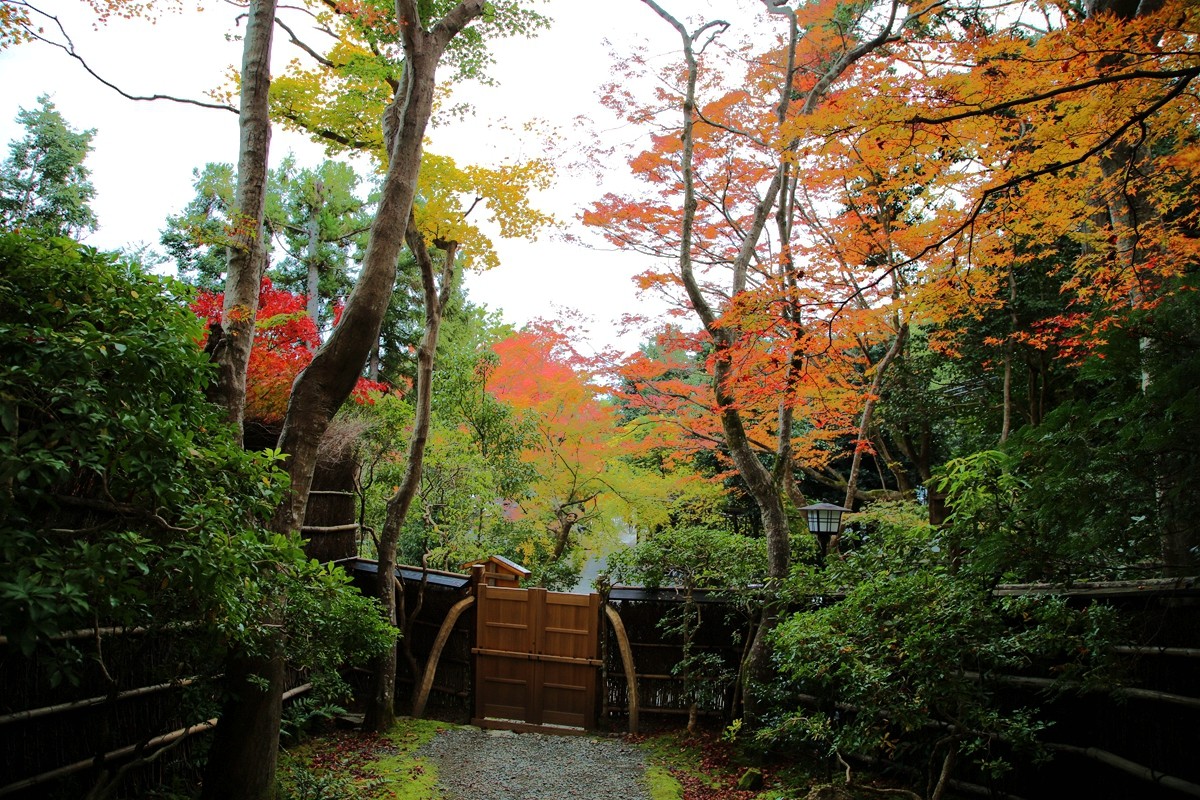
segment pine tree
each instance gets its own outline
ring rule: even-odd
[[[25,138],[10,142],[10,156],[0,169],[0,224],[8,228],[36,228],[50,235],[75,237],[97,229],[97,219],[89,204],[96,194],[90,179],[90,171],[82,164],[91,151],[95,129],[77,131],[70,127],[46,94],[38,98],[40,107],[32,110],[22,108],[15,119],[26,129]]]

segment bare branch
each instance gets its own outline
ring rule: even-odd
[[[331,69],[335,67],[334,63],[318,53],[306,43],[299,39],[293,30],[280,19],[276,17],[274,22],[290,36],[290,42],[302,50],[319,63],[324,66]]]
[[[768,143],[748,132],[732,126],[717,122],[707,117],[698,106],[696,112],[697,116],[701,121],[710,126],[745,138],[761,147],[768,148]]]
[[[315,128],[308,125],[293,111],[286,109],[277,109],[277,113],[284,119],[302,128],[311,135],[352,149],[369,151],[376,147],[378,143],[354,139],[327,128]]]
[[[1132,116],[1102,140],[1075,158],[1053,162],[1037,169],[1021,173],[983,191],[971,210],[957,226],[910,258],[896,264],[866,286],[871,287],[876,285],[895,269],[912,264],[929,253],[934,251],[961,234],[972,226],[991,198],[1018,186],[1081,164],[1113,146],[1128,130],[1140,125],[1183,93],[1190,81],[1200,75],[1200,67],[1192,70],[1164,95],[1142,111]]]
[[[148,511],[128,504],[64,495],[58,495],[55,499],[63,504],[100,511],[145,519],[153,522],[165,530],[184,533],[194,531],[197,526],[183,528],[172,525],[156,513]]]
[[[227,111],[237,113],[237,109],[227,104],[208,102],[162,94],[146,95],[136,95],[128,93],[117,85],[100,76],[75,49],[73,42],[59,18],[26,3],[25,7],[53,22],[65,40],[65,44],[46,37],[39,29],[29,28],[27,31],[31,38],[61,50],[80,63],[87,73],[99,82],[127,99],[137,101],[151,101],[162,100],[204,108]]]

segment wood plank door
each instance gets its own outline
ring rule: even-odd
[[[549,726],[587,729],[595,726],[598,660],[599,596],[547,592],[543,589],[514,589],[480,585],[477,606],[476,671],[476,724],[494,726],[501,721],[511,727]]]

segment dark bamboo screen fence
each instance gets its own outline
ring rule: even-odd
[[[1066,590],[1056,587],[1028,585],[999,587],[997,595],[1034,593],[1065,594],[1073,604],[1104,603],[1119,611],[1133,637],[1113,651],[1125,675],[1119,688],[1073,687],[1052,689],[1054,664],[1033,665],[1020,675],[988,676],[1008,707],[1035,706],[1052,724],[1042,737],[1056,757],[1046,765],[1021,764],[997,786],[1016,798],[1170,798],[1200,795],[1200,627],[1200,589],[1195,578],[1081,585]],[[639,682],[639,711],[643,720],[659,716],[659,724],[677,724],[690,704],[678,665],[683,653],[682,643],[661,622],[677,612],[684,599],[678,591],[613,588],[608,601],[619,613],[630,642]],[[697,698],[701,715],[729,720],[734,701],[731,671],[736,670],[749,626],[744,617],[716,597],[700,593],[701,624],[695,635],[695,650],[718,656],[724,676],[701,680]],[[611,626],[604,626],[603,708],[610,728],[623,731],[628,703],[627,684]],[[981,776],[970,776],[974,788],[989,783]],[[835,602],[837,598],[813,598],[814,603]]]
[[[166,629],[96,629],[73,632],[41,644],[29,658],[0,640],[0,686],[5,687],[0,704],[0,798],[83,797],[100,779],[109,780],[121,771],[118,796],[141,796],[148,788],[195,784],[199,775],[195,755],[208,745],[202,735],[214,725],[216,687],[195,672],[214,673],[213,665],[197,662],[196,631],[182,623]],[[307,690],[302,675],[289,675],[289,699]],[[57,681],[53,677],[64,659],[71,661],[70,680]],[[136,770],[121,770],[133,761],[142,762]]]
[[[1000,786],[1008,794],[1029,798],[1071,796],[1092,798],[1200,796],[1200,759],[1196,758],[1200,703],[1200,594],[1195,579],[1075,587],[1067,593],[1073,603],[1105,603],[1117,609],[1136,633],[1113,653],[1127,667],[1127,677],[1118,691],[1077,689],[1049,694],[1053,665],[1036,665],[1023,673],[992,679],[1006,704],[1038,706],[1054,724],[1043,736],[1057,756],[1050,765],[1021,764]],[[212,687],[192,679],[200,672],[186,624],[167,631],[100,631],[103,665],[95,658],[96,632],[85,632],[71,642],[48,642],[30,659],[5,646],[0,651],[0,797],[81,796],[95,778],[94,758],[115,752],[128,759],[137,746],[205,723],[211,710]],[[632,648],[643,718],[659,716],[660,724],[680,725],[690,703],[679,662],[684,651],[682,642],[662,620],[678,613],[683,598],[675,592],[613,589],[608,602],[618,612]],[[716,597],[699,594],[700,622],[693,635],[692,652],[709,656],[707,669],[696,677],[698,711],[715,719],[728,719],[735,706],[733,677],[742,658],[749,626],[746,615]],[[430,705],[451,713],[470,712],[474,678],[472,660],[474,614],[469,609],[455,625],[438,667]],[[420,614],[411,629],[410,645],[418,661],[423,663],[447,611],[470,591],[467,576],[428,572]],[[601,626],[603,648],[602,715],[614,729],[621,729],[628,700],[625,672],[608,622]],[[122,794],[136,797],[142,788],[188,778],[202,736],[190,736],[171,755],[133,773]],[[84,654],[78,684],[52,684],[46,660],[62,657],[68,643]],[[412,611],[421,591],[422,571],[403,567],[406,609]],[[372,591],[375,564],[357,559],[345,562],[363,591]],[[408,698],[412,682],[405,659],[400,658],[398,697]],[[1046,586],[1001,587],[1000,593],[1063,592]],[[51,782],[22,783],[66,767],[76,770]],[[303,690],[303,678],[294,675],[295,690]]]
[[[216,711],[216,687],[199,676],[216,674],[220,665],[200,663],[201,653],[215,650],[199,646],[195,631],[183,621],[163,629],[151,631],[102,628],[42,643],[30,658],[0,641],[0,798],[82,797],[100,776],[136,759],[148,762],[123,776],[119,796],[140,796],[144,788],[168,785],[173,781],[196,781],[195,758],[207,746],[205,734]],[[357,502],[353,490],[356,464],[345,446],[326,447],[316,473],[303,531],[308,556],[329,561],[355,555],[358,547]],[[258,448],[272,447],[279,431],[251,424],[247,426],[247,446]],[[72,661],[74,681],[52,682],[55,661]],[[296,673],[288,680],[289,699],[304,692],[305,677]],[[169,747],[169,757],[150,757]]]

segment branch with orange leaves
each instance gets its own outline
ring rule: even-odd
[[[972,227],[991,199],[1014,188],[1083,164],[1109,150],[1130,130],[1144,125],[1148,119],[1185,93],[1191,82],[1200,75],[1200,67],[1185,70],[1170,90],[1142,110],[1131,115],[1114,130],[1097,143],[1076,157],[1062,161],[1056,161],[1035,169],[1019,173],[983,190],[969,211],[944,234],[934,240],[910,257],[892,264],[885,270],[863,285],[863,289],[873,289],[897,270],[914,264],[958,237]],[[837,305],[837,313],[854,299],[850,296]]]
[[[987,116],[1069,94],[1082,92],[1099,86],[1122,83],[1127,81],[1185,79],[1189,81],[1200,75],[1200,66],[1170,70],[1136,70],[1098,77],[1084,81],[1060,86],[1053,89],[992,105],[975,108],[941,116],[928,116],[916,115],[904,120],[905,124],[912,125],[925,124],[932,125],[943,124],[981,116]]]

